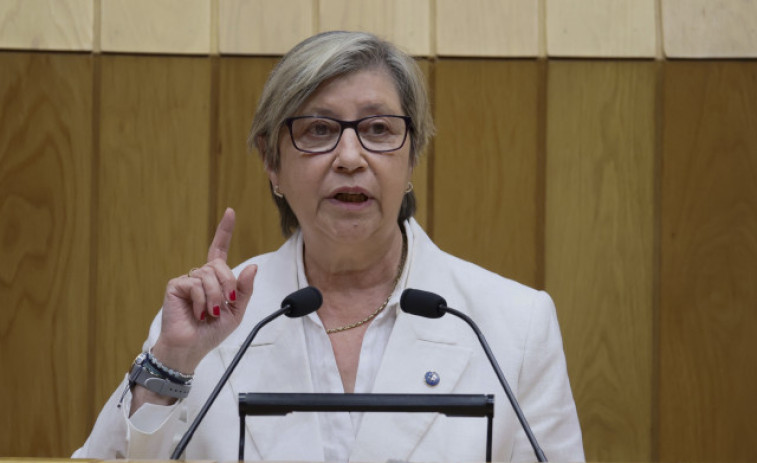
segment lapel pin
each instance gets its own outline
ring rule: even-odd
[[[425,380],[426,384],[433,387],[434,386],[438,385],[440,381],[440,377],[438,373],[434,371],[429,371],[425,373]]]

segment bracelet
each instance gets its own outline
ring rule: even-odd
[[[157,376],[163,377],[177,384],[192,385],[191,384],[195,374],[185,374],[164,366],[149,350],[146,354],[146,361],[145,363],[148,369]]]

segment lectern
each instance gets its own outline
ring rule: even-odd
[[[454,394],[343,394],[321,393],[240,393],[239,398],[240,433],[239,450],[239,460],[244,461],[245,431],[245,417],[249,415],[262,416],[279,416],[294,412],[421,412],[440,413],[452,417],[487,417],[486,461],[491,463],[492,425],[494,410],[494,395]]]

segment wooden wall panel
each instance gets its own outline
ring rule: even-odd
[[[538,228],[540,204],[538,135],[540,71],[537,61],[446,60],[438,60],[435,75],[435,106],[437,134],[434,146],[432,226],[435,241],[444,250],[503,275],[533,286],[542,284],[538,275],[540,236]]]
[[[358,2],[347,0],[318,0],[318,31],[339,30],[362,30],[374,33],[393,42],[412,55],[421,56],[428,56],[432,54],[431,41],[431,0],[415,0],[411,1],[395,0],[382,0],[366,2]]]
[[[754,334],[757,319],[757,137],[757,62],[671,62],[665,64],[662,199],[660,356],[660,459],[666,461],[751,461],[757,459],[757,446],[754,442],[754,418],[757,414],[757,401],[753,398],[757,387],[757,338]]]
[[[68,456],[87,435],[87,423],[92,411],[91,397],[90,294],[90,236],[92,85],[92,58],[88,56],[27,53],[0,53],[0,244],[0,364],[2,368],[0,381],[0,456]]]
[[[421,154],[419,164],[415,166],[411,180],[413,185],[417,203],[417,209],[414,217],[423,228],[428,232],[430,223],[429,217],[430,211],[430,179],[433,154],[433,138],[426,152]],[[422,71],[426,77],[426,84],[428,88],[431,88],[434,72],[435,72],[433,63],[425,59],[419,59],[418,63]]]
[[[653,372],[655,205],[655,62],[581,62],[561,61],[548,64],[546,190],[546,287],[555,300],[562,327],[571,380],[584,435],[584,446],[588,461],[646,461],[652,459]]]
[[[219,140],[213,152],[218,166],[217,197],[216,207],[219,213],[227,207],[233,207],[236,212],[237,221],[229,256],[230,265],[235,265],[250,257],[277,249],[284,241],[280,230],[278,213],[271,196],[268,179],[257,150],[248,151],[246,143],[256,106],[266,79],[278,59],[274,58],[222,58],[220,65],[220,89],[218,117]]]
[[[284,2],[277,0],[222,0],[219,6],[219,31],[220,53],[225,54],[249,54],[282,55],[299,42],[313,34],[316,21],[314,0],[291,0]]]
[[[47,50],[67,50],[71,51],[92,50],[93,46],[94,21],[94,5],[92,0],[5,0],[0,2],[0,48]]]
[[[657,44],[656,0],[581,0],[577,1],[555,0],[546,0],[546,18],[547,52],[548,56],[571,57],[645,57],[652,58],[656,56]]]
[[[101,0],[101,50],[109,52],[171,53],[181,54],[209,54],[211,45],[211,0]]]
[[[102,56],[102,65],[97,220],[96,356],[89,360],[97,374],[95,401],[98,410],[126,372],[134,356],[139,353],[149,325],[162,303],[165,286],[168,280],[204,263],[210,241],[209,220],[216,221],[217,217],[209,217],[210,141],[210,60],[205,58]]]
[[[462,2],[458,0],[436,0],[436,17],[435,32],[436,52],[439,56],[522,57],[536,57],[539,53],[539,2],[531,0],[475,0]]]
[[[665,56],[680,58],[699,58],[716,57],[720,58],[757,57],[757,2],[751,1],[716,0],[661,0],[661,6]]]

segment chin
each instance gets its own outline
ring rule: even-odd
[[[383,224],[371,219],[349,219],[347,220],[338,220],[330,223],[328,227],[328,232],[333,239],[339,241],[346,243],[356,243],[374,238],[381,229]]]

